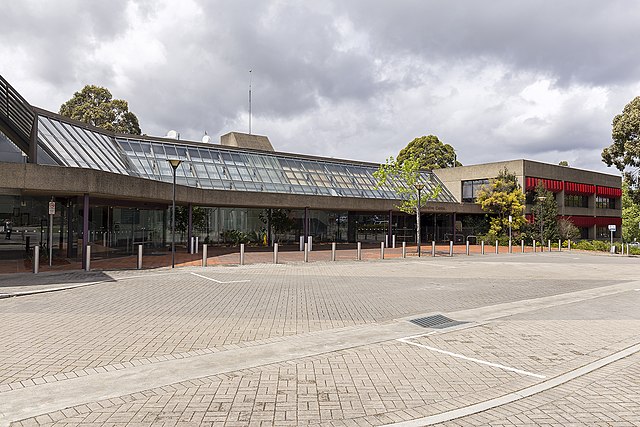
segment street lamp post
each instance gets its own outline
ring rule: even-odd
[[[176,206],[175,208],[176,192],[176,171],[178,166],[180,165],[181,161],[177,159],[168,159],[169,162],[173,170],[173,186],[172,209],[172,221],[171,225],[172,235],[172,244],[171,248],[172,256],[172,268],[175,268],[175,212]]]
[[[422,256],[421,255],[421,240],[420,219],[421,197],[421,192],[425,184],[419,183],[414,184],[417,191],[417,206],[416,204],[417,212],[417,247],[418,257]]]

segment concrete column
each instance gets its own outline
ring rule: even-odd
[[[83,269],[87,269],[86,259],[87,259],[85,255],[89,244],[89,195],[84,193],[83,200],[83,224],[82,255],[83,253],[82,260],[82,265]]]
[[[190,253],[194,253],[192,241],[192,237],[193,231],[192,233],[193,223],[193,210],[192,205],[190,202],[188,205],[188,217],[187,238],[187,242],[189,242]]]
[[[389,242],[393,241],[392,240],[393,231],[392,226],[393,215],[392,214],[392,210],[388,210],[388,230],[386,244],[387,249],[389,246]]]
[[[453,221],[452,222],[452,231],[453,239],[452,237],[453,242],[455,242],[456,228],[456,213],[454,212],[452,216]]]
[[[307,242],[307,240],[309,233],[309,208],[305,206],[304,213],[304,221],[303,230],[304,242]]]

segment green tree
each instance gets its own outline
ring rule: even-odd
[[[560,166],[569,166],[569,165],[568,161],[564,160],[562,161],[561,161],[557,164]]]
[[[490,225],[490,229],[489,233],[496,236],[502,236],[508,234],[509,224],[509,216],[512,217],[511,227],[512,231],[517,231],[524,225],[526,221],[523,215],[525,207],[525,197],[515,174],[510,172],[505,167],[496,178],[491,179],[489,185],[480,190],[477,201],[481,206],[483,210],[491,215]]]
[[[61,105],[59,112],[62,115],[77,120],[111,131],[119,133],[140,135],[141,131],[137,116],[128,110],[128,102],[118,99],[113,99],[109,90],[105,88],[92,85],[86,85],[81,91],[74,93],[73,97],[68,101]]]
[[[554,194],[546,189],[540,181],[535,189],[534,198],[535,199],[532,211],[534,218],[533,225],[534,235],[537,235],[538,239],[542,242],[549,240],[554,240],[559,237],[557,220],[558,208]]]
[[[419,168],[428,170],[442,168],[457,166],[462,166],[462,164],[456,160],[456,153],[451,145],[442,143],[437,136],[431,135],[416,138],[400,151],[397,157],[396,162],[400,164],[404,163],[406,160],[411,159],[417,160]]]
[[[609,166],[615,165],[617,169],[622,172],[628,167],[636,167],[640,166],[640,96],[630,101],[624,108],[622,114],[616,115],[613,120],[612,127],[612,138],[613,142],[610,146],[603,149],[602,156],[602,160]],[[638,174],[625,173],[625,176],[631,184],[630,193],[634,198],[639,199],[638,190]]]
[[[288,232],[295,226],[296,222],[291,216],[291,209],[277,209],[265,209],[259,213],[259,219],[266,225],[270,225],[274,234],[274,241],[278,241],[279,234]]]
[[[625,179],[622,186],[622,231],[623,239],[628,242],[640,239],[640,207],[636,201],[631,197],[629,180]]]
[[[180,233],[184,236],[188,228],[188,207],[184,206],[176,206],[175,225],[176,232]],[[192,209],[192,229],[194,230],[206,228],[207,220],[207,212],[205,208],[193,206]],[[171,207],[169,210],[169,215],[171,215]],[[169,216],[169,221],[171,221],[171,216]]]
[[[415,185],[420,183],[425,184],[421,171],[420,163],[417,159],[409,158],[402,162],[398,161],[391,156],[386,161],[386,163],[381,165],[377,171],[373,174],[377,181],[377,188],[387,187],[393,190],[402,202],[395,206],[400,210],[406,213],[412,213],[416,211],[418,207],[418,202],[417,191]],[[422,206],[429,200],[435,199],[441,191],[441,187],[425,185],[424,190],[421,191],[420,206]]]

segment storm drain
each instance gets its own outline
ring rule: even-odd
[[[469,323],[464,321],[458,321],[454,320],[439,314],[420,318],[412,319],[411,318],[410,322],[422,327],[426,328],[443,329],[467,323]]]

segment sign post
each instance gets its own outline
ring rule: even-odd
[[[613,239],[614,233],[616,230],[616,225],[614,224],[610,225],[608,225],[608,228],[610,232],[611,238],[611,246],[610,251],[611,253],[615,253],[615,248],[613,244]]]

